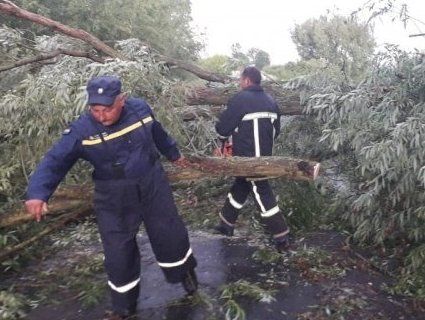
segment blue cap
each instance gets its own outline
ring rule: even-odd
[[[117,77],[111,76],[98,76],[100,77],[95,77],[90,80],[87,85],[88,99],[88,105],[97,105],[110,106],[114,103],[115,99],[121,92],[121,81]]]

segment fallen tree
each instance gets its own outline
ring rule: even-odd
[[[59,22],[21,8],[9,0],[0,0],[0,13],[27,20],[46,27],[60,33],[75,39],[79,39],[88,44],[105,56],[125,60],[130,60],[122,53],[112,48],[93,35],[83,30],[70,27]],[[237,92],[236,86],[224,86],[220,88],[199,87],[189,90],[185,97],[187,105],[225,105],[230,97]],[[283,90],[281,86],[277,83],[264,81],[263,86],[266,91],[273,95],[281,109],[283,114],[289,115],[294,114],[294,115],[301,114],[300,99],[299,92],[287,90]],[[202,79],[212,82],[225,83],[229,83],[236,80],[228,76],[214,73],[203,69],[193,64],[156,53],[149,49],[155,60],[162,62],[170,66],[175,66],[193,74]],[[100,63],[105,63],[105,58],[90,53],[60,48],[51,52],[42,52],[40,55],[20,60],[11,64],[4,66],[0,66],[0,72],[8,70],[28,64],[51,59],[61,55],[67,55],[79,57],[85,57]]]

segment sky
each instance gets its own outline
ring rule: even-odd
[[[295,61],[299,59],[295,46],[291,40],[290,31],[295,25],[302,23],[308,19],[325,15],[327,10],[340,14],[349,14],[371,0],[293,0],[289,1],[281,0],[191,0],[192,8],[193,27],[199,33],[203,33],[206,47],[201,56],[206,57],[216,54],[231,55],[231,45],[237,42],[241,44],[243,53],[253,47],[261,49],[269,53],[272,64],[283,64],[290,61]],[[415,48],[425,52],[425,36],[419,37],[408,37],[412,34],[425,33],[425,0],[395,0],[394,12],[398,12],[404,2],[407,6],[409,14],[412,18],[405,29],[402,22],[397,19],[390,21],[396,15],[393,13],[374,20],[374,35],[379,48],[382,48],[384,43],[398,44],[402,48],[408,50]],[[383,3],[387,0],[374,0]]]

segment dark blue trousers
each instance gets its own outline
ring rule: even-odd
[[[196,261],[192,253],[186,228],[177,211],[169,184],[161,165],[155,165],[152,170],[140,179],[100,180],[95,180],[95,188],[94,203],[98,226],[104,250],[105,260],[105,267],[108,277],[108,283],[111,291],[112,305],[115,312],[122,314],[131,313],[136,310],[140,277],[140,255],[136,239],[141,223],[144,223],[152,248],[158,263],[168,281],[173,283],[182,281],[187,271],[196,267]]]
[[[235,223],[242,208],[249,194],[252,192],[254,198],[257,205],[260,210],[261,220],[267,231],[271,233],[274,239],[277,240],[287,235],[289,231],[284,218],[277,204],[275,197],[268,181],[267,180],[253,181],[248,180],[242,177],[237,177],[235,180],[227,197],[220,215],[221,220],[228,225],[234,227]]]

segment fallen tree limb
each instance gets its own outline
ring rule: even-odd
[[[24,249],[33,243],[37,241],[48,234],[56,230],[61,228],[68,223],[72,221],[77,220],[92,213],[92,209],[91,205],[87,204],[82,206],[67,214],[58,221],[53,223],[49,225],[39,233],[32,237],[14,246],[5,248],[0,254],[0,262],[4,261],[10,256]]]
[[[153,56],[163,61],[170,65],[175,66],[191,73],[202,79],[209,81],[223,83],[227,83],[232,81],[233,79],[225,75],[216,74],[203,69],[197,66],[180,60],[158,54]]]
[[[52,216],[59,215],[67,212],[70,210],[80,207],[86,202],[82,200],[68,200],[60,199],[63,201],[53,201],[49,208],[48,212],[47,212],[42,215],[47,215]],[[0,220],[0,228],[10,227],[16,225],[28,222],[34,220],[33,216],[32,216],[26,212],[25,208],[21,208],[13,213],[7,215]]]
[[[94,47],[97,50],[110,57],[125,60],[129,60],[126,56],[120,52],[112,48],[96,37],[84,30],[73,28],[51,19],[24,9],[18,6],[11,1],[7,0],[0,0],[0,12],[18,18],[30,21],[66,35],[83,41]],[[232,80],[230,77],[213,73],[205,70],[193,64],[169,57],[158,54],[154,54],[154,58],[187,71],[205,80],[215,82],[226,83]],[[89,58],[94,60],[92,56],[86,56]]]
[[[114,58],[118,58],[124,60],[128,60],[125,56],[107,45],[99,39],[91,34],[81,29],[76,29],[62,24],[56,21],[32,12],[26,10],[21,8],[15,4],[11,1],[7,0],[0,0],[0,12],[12,16],[23,19],[28,20],[37,24],[45,26],[53,30],[74,38],[80,39],[89,44],[99,51],[109,56]]]
[[[67,55],[77,57],[82,57],[90,59],[96,62],[103,63],[104,59],[101,58],[88,52],[63,49],[58,49],[51,52],[41,54],[33,57],[20,60],[5,66],[0,66],[0,72],[6,71],[15,68],[29,64],[42,61],[49,60],[60,55]]]

